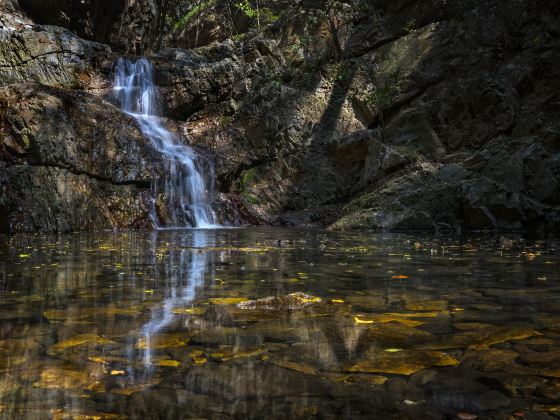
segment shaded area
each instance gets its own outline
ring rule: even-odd
[[[25,0],[19,0],[20,7],[38,24],[53,25],[69,29],[82,38],[110,45],[116,50],[132,54],[141,54],[148,49],[155,28],[157,8],[154,0],[142,0],[131,2],[124,0],[50,0],[45,1]]]

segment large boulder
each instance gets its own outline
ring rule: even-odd
[[[63,87],[82,88],[90,86],[100,71],[106,72],[110,69],[112,57],[110,48],[105,45],[83,40],[68,30],[59,27],[35,25],[12,14],[6,14],[4,19],[0,20],[0,85],[21,82],[34,82],[52,86]]]

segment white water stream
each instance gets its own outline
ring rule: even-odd
[[[165,156],[166,161],[165,176],[155,181],[152,187],[152,200],[151,217],[155,226],[159,228],[189,227],[204,228],[215,227],[215,216],[211,208],[213,171],[211,163],[204,165],[204,161],[193,149],[182,143],[178,137],[165,128],[157,112],[156,92],[153,77],[153,67],[147,59],[141,58],[134,61],[120,57],[115,66],[114,91],[122,110],[135,118],[142,132],[151,142],[154,148]],[[205,179],[202,170],[205,166],[209,172],[209,179]]]

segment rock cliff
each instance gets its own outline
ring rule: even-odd
[[[559,104],[560,4],[552,0],[402,1],[373,1],[340,3],[330,10],[314,2],[290,5],[275,22],[229,40],[227,32],[215,32],[208,45],[186,51],[175,46],[191,46],[179,35],[165,40],[166,47],[148,56],[156,68],[155,78],[168,127],[197,149],[214,157],[218,194],[215,205],[223,222],[289,225],[324,225],[334,229],[438,229],[442,230],[515,229],[558,229],[560,209],[560,109]],[[158,177],[158,157],[143,138],[135,123],[111,104],[111,66],[118,54],[141,51],[151,29],[145,18],[158,11],[146,2],[127,2],[127,22],[146,22],[124,26],[139,37],[123,36],[114,24],[97,20],[104,2],[82,2],[84,10],[68,15],[63,2],[46,2],[40,6],[49,12],[41,23],[61,25],[74,30],[35,24],[39,11],[23,0],[18,7],[6,5],[0,33],[0,212],[3,228],[15,231],[96,229],[114,227],[150,227],[145,200],[151,182]],[[89,19],[91,23],[76,30],[76,20]]]

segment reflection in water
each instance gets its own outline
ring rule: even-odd
[[[367,418],[440,418],[476,415],[484,419],[557,415],[560,396],[560,290],[558,242],[501,241],[492,237],[459,238],[428,236],[325,232],[317,230],[230,229],[83,234],[63,236],[14,236],[0,239],[0,413],[2,418],[40,419],[49,418],[304,418],[308,417]]]
[[[162,308],[152,311],[152,319],[142,327],[142,339],[145,344],[144,357],[144,366],[152,366],[152,357],[153,337],[159,333],[173,321],[177,316],[176,312],[183,308],[188,309],[196,297],[197,289],[203,286],[206,272],[214,272],[213,267],[207,253],[200,250],[211,245],[208,241],[208,230],[191,230],[189,238],[185,232],[171,232],[169,240],[171,244],[182,246],[190,249],[181,249],[175,253],[171,253],[165,272],[158,274],[158,279],[164,283],[164,296]],[[151,243],[155,245],[157,241],[158,230],[151,233]],[[157,256],[157,250],[153,248],[153,255]]]

